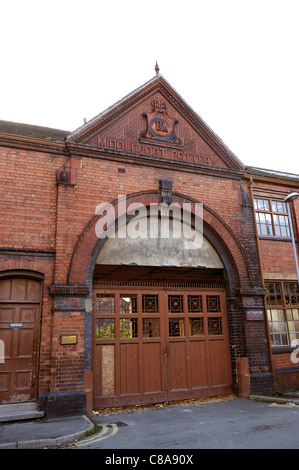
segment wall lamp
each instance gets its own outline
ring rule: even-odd
[[[289,195],[285,197],[284,202],[286,203],[288,215],[290,229],[291,233],[293,247],[295,262],[296,266],[297,280],[299,286],[299,271],[297,255],[294,235],[292,222],[290,210],[289,203],[299,197],[299,193],[295,192],[293,192],[289,194]]]

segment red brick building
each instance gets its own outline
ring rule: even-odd
[[[245,167],[160,74],[75,131],[71,132],[0,121],[1,172],[0,337],[6,355],[0,364],[0,404],[33,401],[50,416],[78,412],[102,407],[146,403],[231,394],[247,394],[249,384],[251,393],[272,393],[276,389],[298,389],[299,369],[294,340],[299,337],[299,294],[295,260],[285,197],[299,190],[299,176]],[[197,206],[202,208],[203,240],[195,247],[172,235],[186,225],[184,220],[174,220],[167,210],[173,206],[188,214],[191,228],[195,227]],[[298,239],[299,199],[290,202],[295,239]],[[148,222],[153,208],[159,209],[156,221],[157,237],[148,236]],[[171,222],[171,236],[162,237],[166,214]],[[137,208],[142,208],[143,216],[136,223]],[[128,237],[129,229],[140,237]],[[105,238],[107,231],[115,236]]]

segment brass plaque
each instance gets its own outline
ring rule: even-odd
[[[63,345],[68,345],[77,344],[77,335],[61,335],[60,338],[60,344]]]

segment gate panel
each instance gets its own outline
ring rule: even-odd
[[[176,400],[232,393],[232,377],[225,303],[225,294],[223,289],[214,290],[182,289],[170,290],[126,287],[126,288],[115,287],[95,290],[94,299],[94,352],[93,357],[94,379],[94,408]]]
[[[119,386],[119,395],[140,394],[139,373],[139,363],[138,344],[121,344],[120,349]],[[116,388],[116,394],[118,391]]]
[[[190,362],[191,384],[191,388],[195,389],[209,386],[208,385],[208,378],[207,363],[206,359],[207,355],[206,341],[190,341]]]
[[[158,343],[148,342],[143,344],[143,375],[144,393],[158,392],[162,394],[163,383],[162,379],[161,360],[161,346],[160,342]]]
[[[211,375],[211,386],[225,386],[228,382],[227,366],[225,356],[226,356],[225,345],[223,340],[215,340],[209,342],[209,360]]]
[[[187,366],[186,341],[182,342],[172,342],[169,344],[168,355],[168,392],[170,393],[174,391],[178,392],[178,397],[180,390],[188,390]]]

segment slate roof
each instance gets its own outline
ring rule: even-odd
[[[0,132],[2,133],[28,137],[48,140],[51,141],[62,141],[72,132],[62,130],[49,128],[41,126],[12,122],[8,121],[0,120]]]
[[[274,170],[260,168],[256,167],[246,166],[246,172],[253,175],[270,177],[285,180],[290,180],[294,181],[299,182],[299,175],[297,174],[290,173]]]

